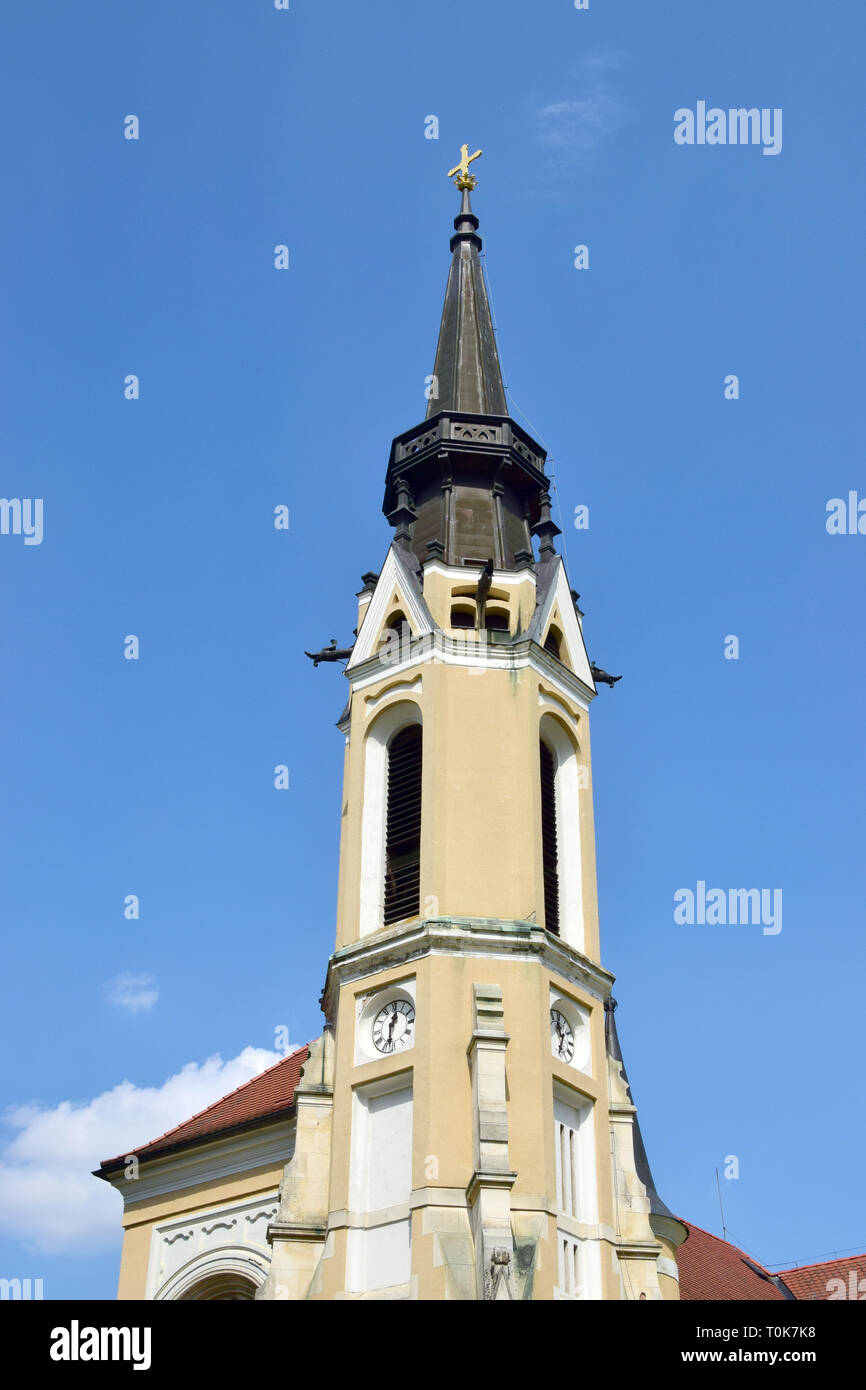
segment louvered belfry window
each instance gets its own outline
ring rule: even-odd
[[[555,787],[555,762],[553,754],[544,741],[540,741],[541,823],[545,923],[547,930],[559,934],[559,892],[557,830]]]
[[[422,748],[422,730],[419,724],[411,724],[399,732],[390,743],[388,762],[384,920],[386,925],[417,914],[419,910]]]

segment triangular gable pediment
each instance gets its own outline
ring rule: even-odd
[[[435,626],[415,576],[409,568],[396,546],[391,545],[371,599],[367,607],[353,651],[345,669],[350,670],[376,654],[389,617],[396,608],[404,613],[413,638],[431,634]]]
[[[543,646],[551,627],[556,626],[562,634],[561,661],[591,689],[595,689],[581,629],[562,560],[558,558],[556,572],[531,626],[530,633],[533,639]]]

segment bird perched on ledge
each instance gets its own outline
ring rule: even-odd
[[[321,662],[335,662],[341,660],[346,660],[351,656],[353,648],[337,649],[336,638],[332,638],[329,646],[316,653],[304,652],[306,656],[312,660],[315,668]]]

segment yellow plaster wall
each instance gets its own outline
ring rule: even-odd
[[[613,1225],[606,1093],[599,1081],[604,1063],[603,1008],[597,999],[556,975],[535,959],[505,960],[452,953],[424,956],[402,967],[381,971],[343,986],[338,1004],[330,1210],[348,1209],[353,1088],[399,1073],[411,1075],[413,1087],[413,1190],[444,1188],[464,1192],[474,1170],[471,1079],[467,1051],[473,1031],[473,983],[497,983],[502,987],[505,1027],[511,1038],[506,1053],[510,1167],[519,1174],[512,1193],[512,1208],[519,1209],[525,1196],[534,1209],[543,1198],[553,1207],[555,1190],[553,1087],[554,1078],[594,1101],[600,1224]],[[355,1064],[355,1031],[359,997],[412,979],[416,981],[416,1029],[414,1046],[393,1056]],[[551,1056],[549,1004],[551,985],[589,1010],[594,1075],[582,1073]],[[443,1299],[445,1272],[432,1263],[433,1236],[422,1231],[423,1213],[415,1211],[413,1227],[413,1268],[420,1298]],[[550,1218],[535,1279],[534,1298],[550,1298],[556,1277],[555,1220]],[[328,1300],[343,1291],[345,1232],[335,1232],[333,1259],[325,1262],[320,1297]]]
[[[539,691],[552,687],[531,668],[507,671],[448,665],[428,660],[396,676],[393,672],[353,695],[346,761],[337,935],[338,948],[358,940],[365,741],[374,720],[393,704],[410,699],[420,707],[424,729],[422,791],[420,915],[497,918],[544,921],[540,833],[540,788],[538,766],[539,723],[546,709],[560,719],[578,745],[586,786],[579,799],[586,955],[597,961],[599,952],[588,716],[560,694],[557,705],[539,704]],[[421,694],[406,689],[420,674]]]
[[[424,598],[433,619],[445,632],[450,630],[452,604],[474,598],[477,587],[477,572],[470,571],[462,575],[458,572],[446,573],[436,567],[428,566],[424,568],[423,587]],[[536,585],[531,571],[526,571],[519,580],[494,573],[489,596],[490,605],[498,609],[505,607],[509,613],[509,629],[513,634],[526,632],[534,614],[536,599]],[[466,635],[467,629],[455,630],[455,635]]]
[[[152,1233],[154,1226],[178,1216],[225,1205],[234,1205],[278,1188],[283,1174],[283,1164],[269,1165],[227,1178],[199,1183],[179,1191],[126,1205],[122,1219],[124,1233],[118,1291],[118,1300],[142,1300],[145,1294]],[[148,1171],[143,1164],[142,1173]]]

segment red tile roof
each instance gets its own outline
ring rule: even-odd
[[[866,1253],[799,1267],[778,1272],[798,1300],[816,1300],[862,1299],[866,1294]]]
[[[189,1119],[151,1142],[101,1164],[100,1171],[112,1169],[123,1165],[132,1153],[140,1159],[147,1159],[258,1121],[274,1118],[291,1107],[303,1064],[309,1055],[309,1048],[305,1045]]]
[[[734,1246],[685,1221],[689,1234],[688,1239],[679,1246],[677,1253],[681,1301],[784,1300],[785,1295],[772,1281],[772,1276],[755,1261]]]

